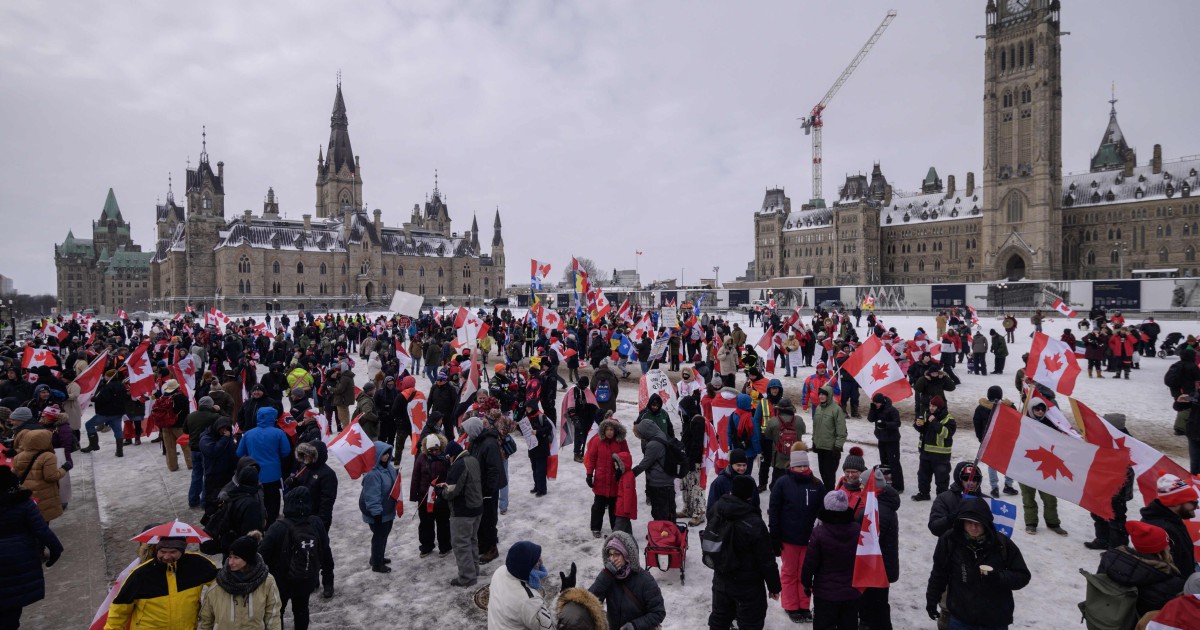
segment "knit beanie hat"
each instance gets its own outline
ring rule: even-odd
[[[244,535],[235,540],[230,546],[228,555],[233,555],[238,557],[245,561],[248,565],[252,566],[256,564],[258,556],[259,541],[256,537],[249,535]]]
[[[483,431],[484,427],[483,421],[477,417],[472,417],[463,422],[462,428],[468,435],[471,440],[475,440],[482,431]]]
[[[209,396],[202,396],[197,402],[197,407],[213,407],[215,404],[214,400]]]
[[[424,445],[427,450],[429,450],[437,448],[441,448],[441,444],[438,436],[434,434],[429,434],[431,435],[426,436]]]
[[[730,452],[729,459],[729,464],[731,465],[740,463],[745,464],[749,462],[745,451],[739,448],[735,448]]]
[[[789,458],[789,467],[794,468],[804,466],[810,466],[809,456],[806,445],[801,441],[798,440],[793,443]]]
[[[1157,526],[1139,521],[1128,521],[1126,527],[1129,534],[1131,543],[1135,551],[1145,554],[1158,554],[1169,547],[1169,538],[1165,530]]]
[[[887,401],[887,399],[884,394],[878,392],[872,396],[872,403],[877,403],[882,404]]]
[[[732,485],[732,494],[735,496],[744,500],[750,500],[756,491],[756,483],[754,479],[747,475],[738,475],[734,477]]]
[[[1200,595],[1200,572],[1192,574],[1187,580],[1184,585],[1183,592],[1184,595]]]
[[[987,400],[994,402],[1000,401],[1003,397],[1002,388],[999,386],[993,385],[988,388],[987,393]]]
[[[1194,486],[1174,475],[1165,472],[1157,480],[1157,499],[1166,507],[1178,506],[1188,502],[1200,501],[1200,496]],[[15,418],[16,410],[13,415]]]
[[[850,448],[849,454],[844,460],[842,468],[843,471],[852,470],[865,471],[867,468],[863,456],[863,451],[858,445]]]
[[[714,375],[710,380],[709,385],[719,389],[723,387],[723,379],[718,375]]]
[[[13,421],[26,422],[31,421],[33,417],[31,409],[27,407],[18,407],[11,412],[9,419]]]
[[[521,581],[528,581],[531,572],[537,565],[541,558],[542,548],[538,545],[529,541],[519,541],[510,548],[506,557],[505,566],[511,575]]]
[[[842,490],[836,490],[826,494],[824,498],[824,509],[831,512],[843,512],[849,509],[848,497]]]
[[[930,400],[930,406],[938,408],[946,408],[946,402],[943,396],[939,395],[934,395]]]

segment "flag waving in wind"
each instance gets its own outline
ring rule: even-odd
[[[1072,318],[1076,316],[1076,311],[1073,309],[1060,298],[1057,298],[1053,304],[1052,308],[1067,317]]]
[[[328,451],[342,462],[351,479],[357,479],[375,465],[375,446],[360,425],[356,416],[350,424],[332,440],[328,443]]]
[[[880,392],[895,402],[911,396],[913,392],[904,372],[895,359],[883,346],[879,338],[870,334],[864,343],[842,364],[841,369],[852,375],[862,387],[869,398]]]
[[[531,289],[536,290],[542,290],[544,282],[548,276],[551,270],[551,263],[539,263],[536,259],[531,259]]]
[[[1073,392],[1076,379],[1081,372],[1076,355],[1072,346],[1064,342],[1053,339],[1043,333],[1037,332],[1034,337],[1026,367],[1026,376],[1058,392],[1069,396]]]
[[[852,586],[862,591],[868,588],[888,588],[889,584],[884,564],[880,542],[879,511],[875,473],[868,476],[863,493],[865,504],[853,571]]]

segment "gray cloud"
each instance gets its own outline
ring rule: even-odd
[[[365,201],[384,210],[385,223],[399,224],[430,189],[436,167],[457,229],[466,229],[474,212],[486,227],[497,204],[505,222],[510,282],[523,280],[525,257],[549,260],[560,270],[574,252],[607,267],[631,267],[640,248],[643,278],[676,277],[682,265],[690,282],[719,264],[724,280],[741,272],[752,255],[752,215],[766,186],[783,185],[797,204],[810,196],[809,143],[795,119],[809,111],[889,8],[878,2],[614,2],[212,3],[200,9],[167,3],[7,3],[0,10],[0,214],[6,233],[0,266],[25,291],[48,291],[54,288],[52,247],[70,228],[83,237],[112,187],[142,246],[151,246],[153,205],[165,192],[168,171],[180,182],[189,156],[196,162],[201,125],[207,125],[211,159],[226,162],[228,214],[259,208],[268,185],[274,186],[288,216],[312,211],[316,150],[326,142],[335,73],[341,68],[354,146],[362,159]],[[825,189],[829,198],[846,173],[868,170],[877,159],[898,188],[915,188],[930,164],[944,174],[980,169],[983,2],[942,1],[900,4],[898,18],[825,115]],[[1064,2],[1064,160],[1067,171],[1084,170],[1106,122],[1110,81],[1116,80],[1122,126],[1144,161],[1157,141],[1168,158],[1200,152],[1200,128],[1192,120],[1197,88],[1186,72],[1196,50],[1187,27],[1200,15],[1200,5],[1182,0],[1156,2],[1135,13],[1125,1]]]

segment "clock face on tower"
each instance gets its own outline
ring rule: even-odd
[[[1006,8],[1009,14],[1016,14],[1027,10],[1029,6],[1029,0],[1007,0]]]

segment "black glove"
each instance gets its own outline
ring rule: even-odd
[[[781,557],[783,548],[783,543],[781,539],[772,539],[773,549],[774,553],[776,557]]]
[[[70,471],[73,467],[73,466],[72,462],[68,461],[61,465],[60,468],[65,471]]]
[[[61,552],[57,554],[51,554],[45,562],[45,567],[49,568],[55,564],[61,556]]]
[[[379,516],[373,516],[373,521],[372,521],[374,525],[381,525],[383,521],[382,519],[382,515],[377,515]]]
[[[811,587],[805,586],[804,585],[803,589],[805,593],[806,597],[811,597],[812,593],[812,591]]]
[[[4,450],[3,453],[6,457],[13,458],[17,455],[17,450],[10,448]]]
[[[586,477],[586,483],[589,488],[593,488],[594,486],[594,478],[592,474],[587,474]]]
[[[927,605],[926,610],[931,620],[939,620],[940,614],[937,603],[932,603]]]
[[[561,572],[559,573],[561,582],[560,592],[575,587],[577,579],[577,569],[576,564],[572,562],[569,575]]]

